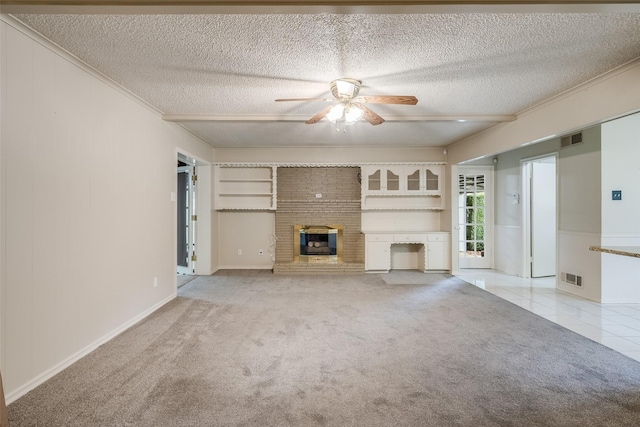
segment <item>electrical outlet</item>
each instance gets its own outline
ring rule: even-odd
[[[260,255],[258,256],[263,256],[264,254],[264,253],[263,249],[259,249],[258,254]]]
[[[237,253],[240,257],[242,254],[242,249],[238,249],[237,252]]]
[[[317,193],[316,192],[315,197],[319,199],[322,198],[322,194],[321,193]]]
[[[155,276],[153,282],[153,286],[155,289],[158,285],[158,278],[156,277]]]

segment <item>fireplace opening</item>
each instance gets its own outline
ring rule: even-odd
[[[295,237],[294,240],[294,258],[298,261],[339,262],[342,257],[342,226],[330,225],[311,226],[297,225],[294,228]]]
[[[337,230],[333,229],[334,230],[326,230],[326,232],[311,232],[307,230],[300,230],[300,255],[337,255]]]

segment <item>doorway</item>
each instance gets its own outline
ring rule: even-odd
[[[195,161],[180,154],[178,155],[177,170],[176,204],[177,206],[177,274],[190,275],[195,273],[195,265],[196,257],[195,253],[196,235],[196,225],[195,209],[196,195],[196,185],[197,179]]]
[[[492,185],[493,167],[489,166],[485,167],[480,166],[472,167],[460,166],[458,177],[458,246],[459,268],[491,268],[493,248],[492,243],[493,229],[492,225],[493,207]]]
[[[556,171],[557,155],[553,155],[528,159],[523,159],[521,163],[523,190],[522,188],[523,200],[522,207],[524,242],[523,252],[524,256],[523,264],[524,268],[523,277],[531,278],[556,276],[557,215],[557,186]]]

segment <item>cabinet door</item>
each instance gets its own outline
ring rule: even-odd
[[[384,169],[386,188],[387,193],[399,193],[401,190],[401,179],[402,171],[389,168],[385,170]]]
[[[366,187],[369,192],[378,192],[382,190],[382,170],[378,168],[379,169],[366,169],[365,171],[366,183]]]
[[[388,242],[368,242],[366,249],[366,270],[370,271],[373,270],[379,270],[388,271],[390,268],[390,246]]]
[[[427,247],[427,265],[426,269],[431,270],[449,270],[449,266],[447,252],[447,243],[443,241],[437,242],[428,242]]]
[[[421,176],[423,171],[419,168],[413,168],[409,167],[404,177],[405,181],[405,189],[407,193],[419,193],[423,188]]]
[[[442,184],[441,179],[441,174],[442,168],[439,166],[431,166],[426,168],[425,169],[425,192],[428,194],[441,194],[441,188]]]
[[[400,192],[403,187],[404,181],[403,183],[404,178],[401,173],[401,168],[388,168],[382,167],[380,168],[372,167],[364,169],[364,174],[366,182],[366,189],[368,193],[376,194],[382,194],[387,193],[396,194]]]

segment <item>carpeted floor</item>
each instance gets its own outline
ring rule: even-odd
[[[197,276],[196,275],[192,275],[178,274],[177,277],[177,288],[180,288],[188,283],[193,280],[197,278]]]
[[[277,276],[265,271],[225,271],[212,276],[200,276],[180,289],[178,298],[8,407],[11,426],[489,426],[636,426],[640,424],[640,363],[500,299],[457,278],[413,272],[393,272],[388,275]]]

